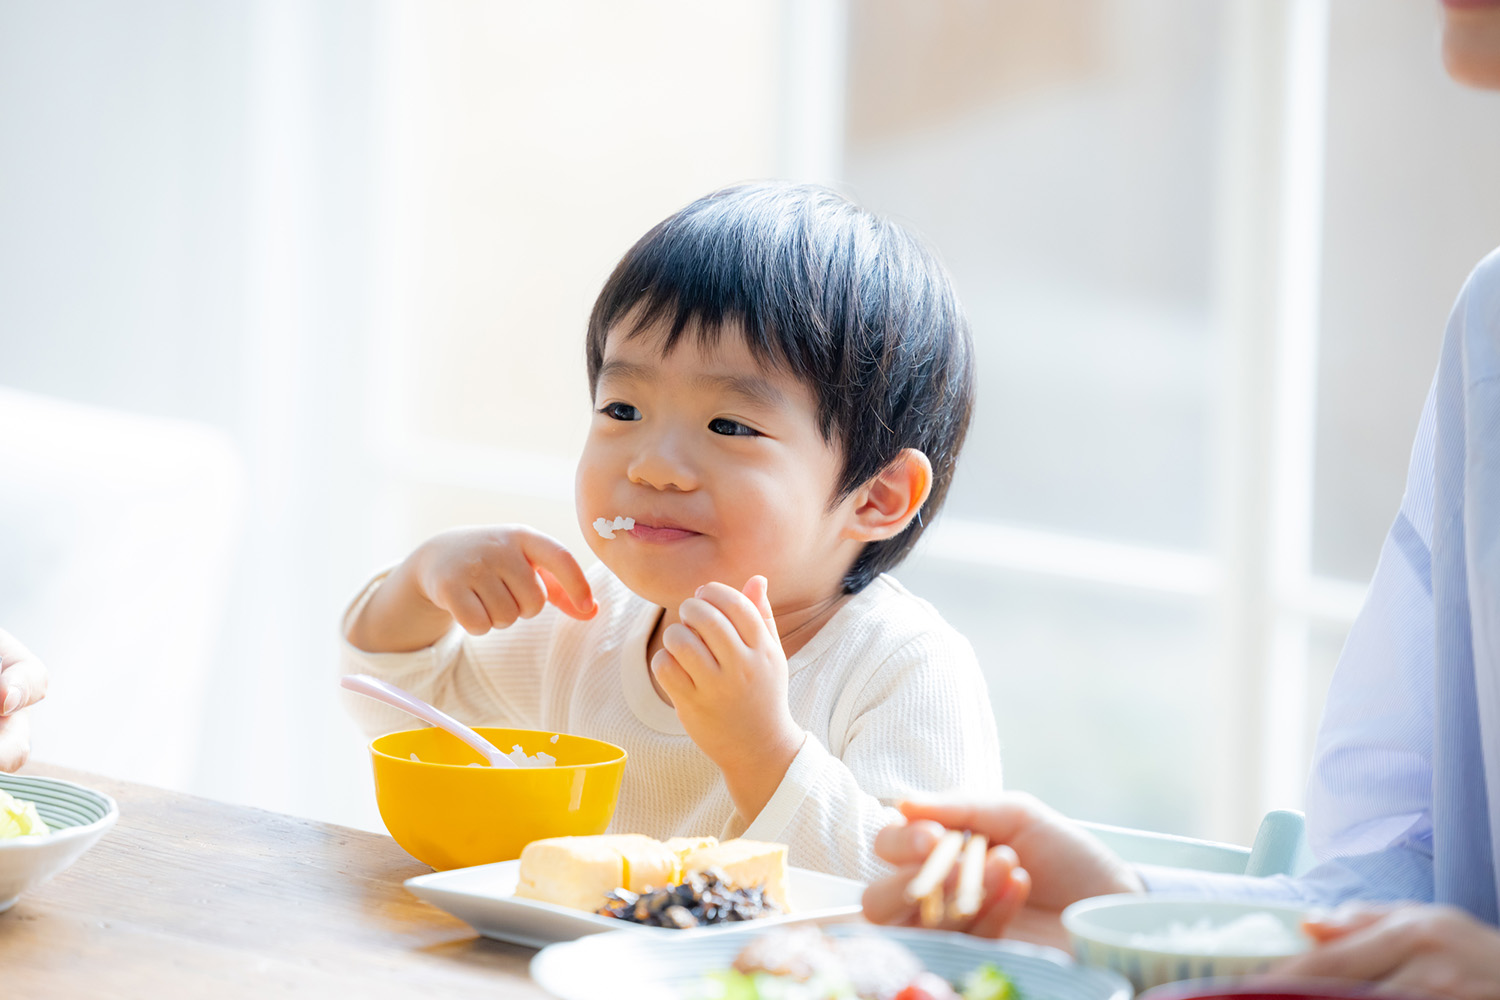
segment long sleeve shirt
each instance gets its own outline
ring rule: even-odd
[[[347,673],[371,673],[409,690],[469,725],[553,730],[601,739],[624,748],[629,755],[611,831],[655,836],[706,835],[786,842],[793,864],[867,881],[887,870],[871,851],[875,833],[899,816],[892,803],[917,793],[993,794],[1000,786],[999,750],[989,696],[972,649],[933,609],[885,575],[848,600],[789,661],[788,698],[791,715],[805,730],[803,745],[767,805],[754,817],[739,816],[718,768],[687,736],[674,710],[657,695],[650,681],[645,649],[663,610],[631,592],[601,564],[588,572],[600,611],[588,622],[575,621],[550,606],[535,618],[475,638],[456,628],[428,649],[405,653],[367,653],[345,643],[342,669]],[[411,719],[372,700],[349,696],[347,708],[371,735],[410,727]],[[381,583],[377,577],[349,610],[346,624]]]
[[[1331,684],[1316,745],[1306,804],[1310,842],[1321,864],[1300,878],[1247,879],[1151,869],[1142,872],[1153,891],[1188,891],[1329,905],[1351,899],[1412,900],[1452,904],[1491,924],[1498,923],[1500,874],[1500,255],[1499,250],[1478,264],[1450,315],[1436,377],[1419,424],[1403,503],[1382,549],[1368,598],[1349,635]]]

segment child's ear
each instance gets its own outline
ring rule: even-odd
[[[846,537],[865,542],[881,541],[899,534],[917,514],[930,493],[932,485],[932,469],[928,457],[920,450],[907,448],[855,492],[851,523],[845,533]]]

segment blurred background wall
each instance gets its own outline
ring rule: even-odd
[[[1297,806],[1324,687],[1401,494],[1405,463],[1448,309],[1469,267],[1500,238],[1500,101],[1449,84],[1438,66],[1434,5],[1420,0],[576,0],[546,4],[399,0],[17,1],[0,6],[0,619],[52,667],[54,688],[34,717],[36,758],[376,829],[364,744],[335,699],[336,622],[360,583],[438,529],[460,523],[527,520],[582,548],[571,514],[572,463],[587,422],[580,334],[593,297],[618,255],[649,226],[693,197],[740,179],[778,176],[829,183],[928,236],[949,264],[973,319],[982,380],[976,423],[947,512],[900,576],[972,638],[988,675],[1011,787],[1028,788],[1081,818],[1245,841],[1265,808]]]

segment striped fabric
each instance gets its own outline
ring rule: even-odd
[[[1367,601],[1355,623],[1333,678],[1319,734],[1305,807],[1312,847],[1323,863],[1301,878],[1248,879],[1157,869],[1142,872],[1153,891],[1185,891],[1330,905],[1350,899],[1411,899],[1452,904],[1493,925],[1500,921],[1500,586],[1500,250],[1479,264],[1460,295],[1446,330],[1438,371],[1419,425],[1401,510],[1385,542]]]

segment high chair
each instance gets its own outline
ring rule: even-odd
[[[1252,846],[1248,847],[1175,835],[1087,822],[1079,823],[1128,862],[1186,868],[1210,872],[1261,877],[1280,874],[1299,875],[1316,864],[1307,841],[1303,813],[1292,810],[1274,810],[1267,813],[1260,824]]]

